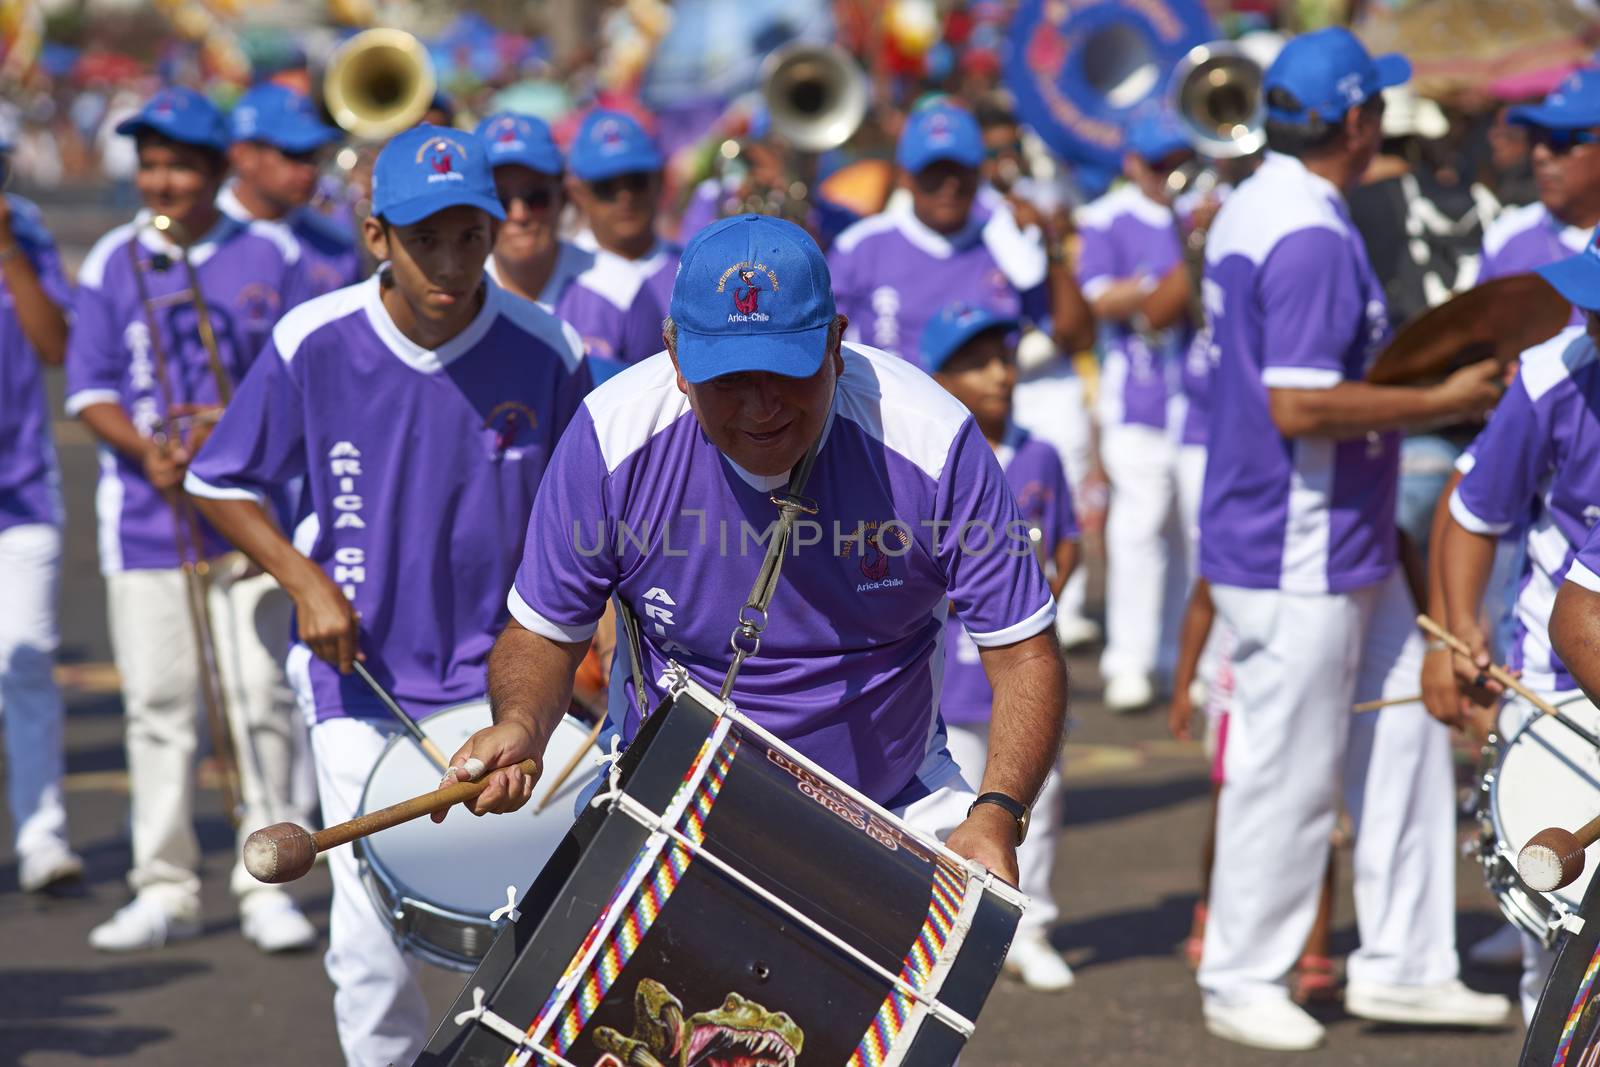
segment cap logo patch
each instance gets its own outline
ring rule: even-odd
[[[425,164],[431,172],[427,176],[426,180],[429,184],[453,181],[465,181],[465,176],[454,168],[456,157],[465,160],[468,154],[463,146],[457,140],[445,138],[434,138],[427,141],[418,151],[416,161],[419,166]]]
[[[177,109],[176,102],[168,96],[159,96],[150,102],[149,117],[157,119],[168,120],[173,118]]]
[[[623,125],[617,120],[608,118],[597,123],[594,129],[593,139],[599,143],[600,150],[603,154],[612,155],[622,152],[626,149],[626,144]]]
[[[769,287],[766,291],[776,294],[780,288],[776,274],[764,264],[741,261],[725,269],[719,279],[716,290],[720,295],[731,287],[735,310],[729,313],[726,321],[733,323],[770,321],[770,315],[759,309],[759,295],[762,290],[761,282],[764,275]]]
[[[936,114],[930,117],[925,128],[925,135],[930,145],[940,146],[951,143],[953,136],[948,117],[943,114]]]
[[[1350,73],[1340,78],[1335,87],[1335,91],[1349,104],[1353,106],[1361,102],[1363,98],[1362,75],[1358,73]]]

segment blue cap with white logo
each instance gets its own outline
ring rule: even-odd
[[[228,118],[233,142],[264,142],[285,152],[304,153],[339,140],[344,136],[339,130],[322,122],[308,96],[272,82],[251,87],[240,99]]]
[[[915,174],[935,162],[952,161],[975,169],[986,158],[982,135],[974,116],[964,109],[947,103],[937,103],[914,110],[906,121],[897,145],[896,161],[908,173]]]
[[[628,173],[660,171],[664,164],[663,157],[653,140],[633,117],[623,112],[597,109],[587,115],[571,145],[568,155],[568,164],[574,175],[585,182],[598,181]]]
[[[1018,324],[1017,317],[967,302],[956,302],[945,306],[925,326],[920,339],[920,352],[924,369],[931,373],[941,370],[960,349],[975,337],[992,329],[1014,330]]]
[[[1129,128],[1125,144],[1126,149],[1149,163],[1156,163],[1178,152],[1193,151],[1193,146],[1171,112],[1165,108],[1156,108],[1136,119]]]
[[[1536,272],[1574,306],[1589,311],[1600,311],[1600,229],[1596,229],[1583,251],[1540,268]]]
[[[1586,69],[1573,72],[1539,104],[1514,107],[1507,112],[1508,122],[1557,130],[1579,130],[1600,127],[1600,70]]]
[[[148,100],[138,113],[120,122],[115,128],[117,135],[134,136],[144,132],[153,132],[176,142],[220,151],[225,150],[229,142],[225,121],[221,112],[210,100],[194,90],[182,87],[169,87],[159,91]]]
[[[372,170],[372,215],[399,226],[410,225],[438,212],[454,206],[478,207],[500,221],[506,218],[496,190],[484,145],[473,134],[451,128],[422,125],[397,134],[381,151]]]
[[[502,112],[485,117],[474,132],[486,147],[491,168],[506,165],[522,165],[545,175],[559,175],[562,171],[562,161],[547,124],[539,118],[507,112]]]
[[[729,373],[766,372],[794,378],[806,378],[818,372],[826,354],[828,330],[836,314],[829,270],[820,248],[805,231],[793,223],[770,216],[744,215],[727,218],[704,228],[689,244],[682,255],[669,309],[677,329],[676,353],[679,368],[687,382],[700,383]]]
[[[1286,44],[1263,77],[1263,92],[1268,96],[1267,116],[1270,120],[1292,126],[1308,125],[1314,119],[1334,124],[1347,112],[1387,88],[1405,83],[1411,77],[1411,65],[1405,57],[1396,53],[1372,57],[1354,34],[1342,27],[1331,27],[1294,37]],[[1272,106],[1270,93],[1275,89],[1284,90],[1298,102],[1298,108],[1292,109]]]

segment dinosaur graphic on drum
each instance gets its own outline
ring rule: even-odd
[[[729,991],[720,1007],[686,1016],[681,1001],[659,982],[648,978],[640,980],[634,998],[635,1019],[631,1038],[602,1025],[592,1039],[605,1054],[593,1067],[793,1067],[803,1046],[804,1032],[786,1013],[769,1011],[762,1005]]]

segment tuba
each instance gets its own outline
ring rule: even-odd
[[[334,122],[359,141],[383,141],[415,125],[425,115],[437,89],[436,74],[424,44],[412,34],[392,27],[365,30],[341,44],[329,59],[322,81],[323,102]]]
[[[806,153],[822,153],[840,147],[854,135],[867,115],[869,93],[865,76],[851,56],[838,46],[795,43],[770,54],[762,69],[761,96],[769,112],[773,130],[796,149]]]
[[[1169,79],[1169,103],[1198,155],[1212,159],[1236,159],[1254,154],[1265,146],[1264,111],[1262,84],[1264,70],[1237,45],[1223,40],[1195,46],[1178,62]]]

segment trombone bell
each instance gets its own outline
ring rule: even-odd
[[[323,79],[323,96],[330,115],[337,124],[358,140],[383,141],[416,124],[425,114],[438,88],[432,64],[425,47],[414,35],[392,27],[364,30],[341,45],[330,59]]]
[[[864,120],[868,105],[868,89],[865,77],[849,54],[837,46],[794,43],[773,53],[764,64],[761,94],[769,113],[773,130],[800,152],[819,153],[835,149],[850,139]]]
[[[1265,147],[1263,69],[1232,42],[1218,41],[1194,47],[1174,68],[1169,85],[1170,103],[1196,153],[1215,159],[1234,159],[1253,154]]]

